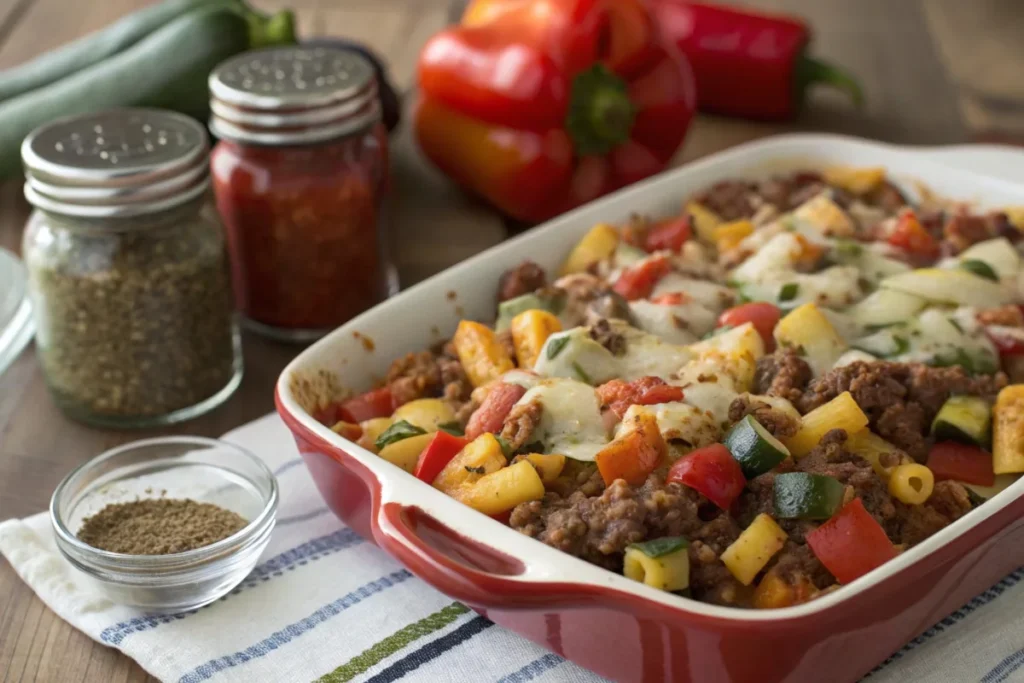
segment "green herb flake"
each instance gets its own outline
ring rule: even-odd
[[[590,377],[586,372],[579,364],[580,363],[574,361],[572,364],[572,367],[582,382],[588,384],[592,384],[592,381]]]
[[[910,348],[910,343],[906,338],[898,335],[894,335],[893,339],[896,349],[893,355],[896,356],[906,353]]]
[[[799,283],[788,283],[783,285],[779,292],[778,299],[781,302],[787,302],[796,298],[799,292]]]
[[[438,425],[438,429],[456,437],[463,437],[465,434],[464,430],[460,422],[456,421],[452,421]]]
[[[734,328],[734,326],[730,325],[723,325],[723,326],[715,328],[704,335],[703,334],[702,340],[707,340],[717,336],[725,333]]]
[[[640,543],[631,544],[629,548],[638,550],[648,557],[653,558],[661,557],[689,547],[688,539],[680,536],[677,537],[664,537]]]
[[[964,334],[964,330],[958,321],[955,318],[951,317],[948,319],[950,323],[960,334]]]
[[[378,450],[381,450],[388,445],[414,436],[426,434],[425,430],[404,420],[402,420],[393,424],[381,434],[375,441],[375,445]]]
[[[506,458],[510,458],[514,454],[514,450],[509,442],[501,436],[496,434],[495,438],[498,442],[501,448],[503,454]]]
[[[554,360],[561,352],[569,342],[570,338],[566,335],[561,337],[554,337],[549,340],[547,344],[546,356],[548,360]]]
[[[842,239],[837,241],[835,245],[835,251],[837,255],[842,258],[853,259],[859,258],[863,254],[864,248],[862,245],[854,241]]]
[[[968,259],[960,262],[960,268],[977,276],[991,281],[998,282],[999,278],[997,274],[989,264],[983,261],[975,259]]]

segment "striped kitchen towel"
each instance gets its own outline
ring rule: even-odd
[[[262,456],[279,477],[282,498],[274,537],[253,573],[232,593],[206,608],[183,615],[150,617],[110,603],[91,589],[56,550],[46,514],[0,523],[0,549],[19,574],[56,613],[95,640],[121,650],[162,681],[186,683],[350,681],[381,683],[396,681],[515,683],[536,680],[550,682],[592,682],[604,680],[492,623],[429,587],[377,548],[340,524],[324,506],[282,422],[273,414],[224,436]],[[1024,571],[1017,571],[923,634],[868,677],[869,683],[962,682],[998,683],[1024,680],[1024,619]]]

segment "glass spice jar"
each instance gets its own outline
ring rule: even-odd
[[[21,145],[26,174],[25,196],[35,207],[23,238],[23,254],[29,274],[29,291],[37,328],[37,348],[45,379],[56,402],[68,415],[93,424],[116,427],[146,427],[178,422],[209,410],[226,400],[242,380],[241,346],[233,306],[225,237],[209,194],[208,141],[204,127],[187,117],[159,110],[123,109],[59,120],[34,131]]]
[[[387,182],[387,139],[381,116],[373,65],[357,53],[340,49],[291,47],[253,51],[228,60],[210,74],[211,130],[219,139],[211,158],[214,192],[228,235],[237,305],[247,325],[260,333],[294,342],[315,339],[382,300],[397,287],[388,256],[381,201]]]

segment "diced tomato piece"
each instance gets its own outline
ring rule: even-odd
[[[1008,334],[1002,334],[991,329],[985,329],[986,335],[996,348],[1001,356],[1017,356],[1024,355],[1024,340]]]
[[[855,498],[831,518],[816,529],[806,534],[806,541],[816,556],[841,584],[847,584],[895,557],[897,553],[882,527],[866,510],[860,498]]]
[[[780,309],[773,304],[765,302],[754,302],[740,305],[726,310],[719,317],[717,323],[718,327],[730,326],[737,327],[746,323],[752,323],[765,343],[766,351],[770,352],[774,350],[775,344],[773,332],[781,317]]]
[[[908,210],[901,213],[893,231],[889,236],[887,241],[891,244],[902,249],[922,261],[932,261],[938,258],[940,254],[940,250],[938,242],[922,225],[913,210]]]
[[[739,463],[723,444],[713,444],[696,450],[676,461],[668,472],[667,481],[679,483],[694,489],[703,495],[723,510],[728,510],[743,491],[746,481]]]
[[[658,223],[649,230],[646,236],[644,247],[649,253],[660,250],[670,250],[674,252],[679,252],[687,241],[691,239],[693,232],[688,215],[663,221]]]
[[[432,483],[437,476],[452,459],[457,454],[469,443],[468,439],[452,435],[444,431],[437,431],[434,436],[420,455],[413,475],[428,483]]]
[[[651,299],[651,302],[660,305],[678,305],[686,303],[692,299],[686,294],[682,292],[671,292],[669,293],[665,293]]]
[[[602,403],[610,408],[621,419],[631,405],[651,405],[682,400],[684,394],[681,388],[668,384],[660,378],[655,376],[645,376],[629,382],[615,379],[601,385],[596,389],[598,396]]]
[[[632,301],[649,297],[655,286],[660,279],[671,271],[671,266],[667,258],[661,257],[647,259],[634,267],[625,269],[613,285],[613,290],[628,300]]]
[[[992,455],[978,446],[954,442],[944,442],[933,445],[928,454],[927,466],[932,472],[936,481],[953,480],[984,486],[993,486],[995,482]]]
[[[631,429],[610,443],[595,455],[595,459],[598,469],[606,485],[611,485],[616,479],[622,479],[632,485],[639,486],[667,457],[668,447],[659,430],[656,418],[648,414],[640,414]]]
[[[506,526],[510,524],[510,520],[512,512],[512,510],[506,510],[508,511],[490,516],[494,519],[500,522]]]
[[[358,423],[374,418],[390,416],[398,406],[389,387],[385,386],[365,393],[342,402],[338,409],[338,418],[347,422]]]
[[[518,400],[526,393],[526,389],[518,385],[504,383],[500,383],[490,390],[483,402],[470,417],[465,432],[466,438],[472,440],[486,432],[496,433],[501,431],[504,420]]]

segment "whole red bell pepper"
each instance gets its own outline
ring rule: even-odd
[[[678,47],[691,64],[697,85],[698,103],[701,110],[727,115],[764,120],[790,119],[798,112],[809,86],[817,83],[826,84],[845,90],[859,105],[863,98],[861,88],[850,75],[840,69],[810,57],[806,52],[811,36],[807,23],[793,17],[764,14],[730,7],[679,0],[648,0],[665,33]]]
[[[643,0],[474,0],[466,9],[461,24],[436,34],[425,46],[418,61],[419,95],[413,123],[421,150],[441,170],[512,217],[526,221],[541,221],[662,170],[681,144],[695,109],[695,91],[689,65],[663,39]]]
[[[880,525],[866,510],[860,498],[855,498],[831,518],[816,529],[806,534],[806,541],[815,555],[842,585],[849,583],[896,556],[895,548]]]
[[[424,449],[420,455],[413,475],[426,483],[431,484],[445,466],[469,443],[468,439],[452,435],[444,431],[438,431]]]
[[[721,509],[728,510],[740,495],[747,482],[739,463],[723,444],[715,444],[697,449],[676,461],[670,469],[666,478],[668,482],[680,483],[696,490]]]

